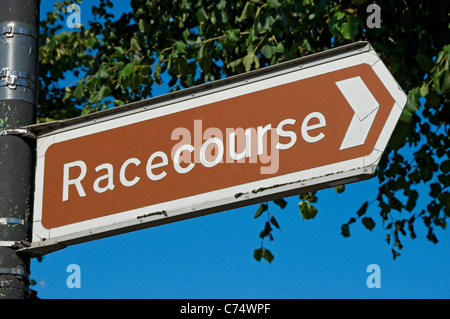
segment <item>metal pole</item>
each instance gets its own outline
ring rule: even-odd
[[[33,295],[29,289],[30,258],[21,254],[16,251],[24,247],[30,239],[32,215],[35,155],[35,141],[29,138],[27,131],[20,128],[36,123],[36,113],[38,89],[38,48],[39,14],[40,0],[0,0],[0,298],[13,299],[24,299]]]

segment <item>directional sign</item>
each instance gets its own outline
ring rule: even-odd
[[[366,41],[353,44],[189,89],[71,120],[28,127],[38,138],[32,251],[42,254],[76,243],[216,212],[268,200],[370,178],[373,174],[406,102],[406,96],[378,56]]]

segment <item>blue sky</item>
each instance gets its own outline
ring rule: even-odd
[[[282,230],[273,230],[274,242],[265,241],[264,245],[276,256],[271,264],[264,261],[258,262],[253,258],[253,250],[260,247],[259,233],[264,227],[265,217],[254,220],[257,205],[237,209],[72,246],[44,256],[42,263],[33,259],[31,266],[31,277],[38,282],[33,288],[41,298],[287,298],[450,298],[450,278],[448,271],[450,244],[450,232],[434,229],[439,242],[435,245],[427,240],[425,227],[420,221],[416,223],[417,239],[404,238],[400,257],[393,261],[390,246],[384,241],[386,234],[381,224],[376,203],[370,205],[367,214],[373,217],[377,225],[371,232],[359,222],[352,225],[350,238],[344,238],[341,234],[341,225],[353,217],[364,202],[374,200],[377,194],[378,179],[347,185],[344,193],[338,194],[331,188],[316,193],[319,199],[317,205],[319,212],[314,220],[302,220],[298,210],[299,197],[295,196],[289,198],[287,207],[283,210],[269,202],[269,209],[276,217]],[[380,288],[368,288],[366,281],[370,273],[365,270],[373,263],[380,266]],[[67,266],[77,264],[80,268],[81,288],[68,288],[66,281],[71,274],[67,271]],[[81,8],[82,24],[91,18],[90,9],[91,1],[85,1]],[[128,1],[112,1],[119,5],[113,10],[120,13],[128,10]],[[52,7],[53,0],[42,0],[41,16]],[[161,87],[155,94],[163,94],[165,89]]]

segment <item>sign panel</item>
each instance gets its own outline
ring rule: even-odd
[[[373,173],[406,103],[406,96],[367,41],[354,44],[175,93],[64,122],[29,127],[38,137],[36,181],[32,250],[41,254],[80,242],[202,215],[267,200],[369,178]]]

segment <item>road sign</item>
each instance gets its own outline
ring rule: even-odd
[[[368,42],[359,42],[353,44],[162,96],[71,120],[28,127],[37,137],[37,162],[32,251],[41,254],[73,244],[142,228],[154,226],[264,201],[371,178],[406,103],[406,96]]]

